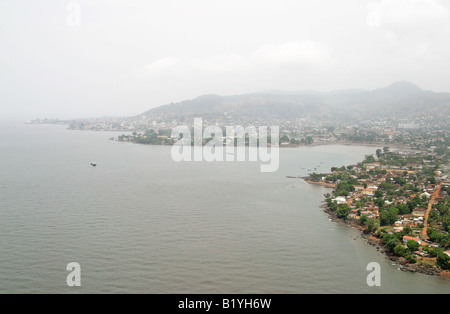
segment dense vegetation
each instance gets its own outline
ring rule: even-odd
[[[434,203],[427,222],[427,242],[420,244],[414,240],[409,240],[406,244],[402,241],[404,236],[417,237],[422,234],[424,226],[423,220],[412,219],[416,217],[415,211],[423,212],[428,208],[431,194],[424,193],[424,189],[438,185],[437,173],[441,173],[441,167],[444,163],[445,157],[434,154],[409,155],[403,156],[390,152],[388,146],[377,150],[375,155],[367,155],[364,161],[351,166],[333,167],[330,174],[312,174],[316,181],[323,181],[336,184],[333,193],[324,195],[328,209],[335,214],[337,218],[358,223],[374,236],[379,237],[388,252],[395,256],[402,257],[411,263],[416,263],[420,255],[435,259],[435,265],[444,270],[450,269],[450,257],[444,252],[450,248],[450,202],[448,198],[450,187],[444,185],[440,192],[441,197]],[[360,191],[369,186],[368,193],[355,192],[355,187],[359,187]],[[401,218],[406,216],[406,225],[402,225]],[[344,197],[345,202],[337,202],[338,197]],[[394,226],[403,226],[393,233]],[[391,166],[396,171],[388,170]]]

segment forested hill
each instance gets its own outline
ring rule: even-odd
[[[314,91],[294,92],[272,91],[257,93],[224,96],[216,95],[203,95],[191,100],[187,100],[177,103],[172,103],[152,109],[138,116],[142,118],[162,118],[167,119],[194,116],[201,116],[210,117],[226,115],[254,119],[291,119],[297,117],[308,117],[314,119],[352,121],[386,117],[409,118],[428,116],[432,116],[436,118],[448,119],[450,112],[450,93],[438,93],[431,91],[426,91],[415,85],[405,81],[400,81],[383,88],[372,90],[357,90],[353,89],[328,92],[318,92]]]

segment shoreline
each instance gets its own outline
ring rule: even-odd
[[[314,181],[306,179],[304,179],[307,183],[321,186],[329,188],[336,188],[336,184],[327,183],[319,181],[319,182]]]
[[[437,269],[436,267],[431,267],[414,263],[416,264],[411,264],[405,259],[401,257],[395,256],[387,251],[384,245],[379,238],[362,226],[354,221],[338,218],[335,212],[331,211],[328,207],[326,202],[319,206],[328,216],[331,221],[342,224],[355,229],[359,229],[361,237],[365,240],[367,244],[375,247],[377,251],[381,253],[401,271],[406,271],[416,273],[421,273],[429,276],[450,278],[450,272]],[[305,181],[311,184],[315,184],[308,182],[305,178]],[[318,184],[322,186],[324,185]]]
[[[378,147],[381,147],[386,146],[390,148],[407,149],[413,149],[410,145],[406,144],[386,143],[378,143],[358,142],[318,142],[313,144],[310,146],[318,145],[316,146],[333,145],[356,146]]]
[[[311,144],[296,144],[280,145],[277,147],[281,149],[286,148],[312,147],[319,146],[334,146],[332,145],[341,146],[355,146],[376,147],[380,147],[387,146],[392,149],[402,149],[415,150],[410,145],[402,144],[377,143],[347,142],[319,142]],[[169,144],[145,143],[139,143],[131,141],[122,141],[115,139],[113,141],[121,142],[125,142],[135,144],[145,145],[164,146],[174,146]]]
[[[388,146],[389,148],[404,149],[413,149],[410,145],[406,144],[392,143],[382,143],[360,142],[351,142],[329,141],[318,141],[311,144],[281,144],[277,147],[282,148],[288,148],[309,147],[331,145],[359,146],[374,147],[379,147]],[[122,132],[132,132],[128,130],[99,130],[79,129],[67,127],[66,129],[72,131],[77,131],[100,132],[115,132],[113,133]],[[123,142],[127,142],[135,144],[147,145],[168,146],[173,146],[168,144],[146,143],[138,143],[131,141],[121,141],[115,138],[114,141]],[[67,126],[67,123],[36,123],[27,121],[21,123],[32,125],[40,125],[44,124],[51,125],[62,125]]]

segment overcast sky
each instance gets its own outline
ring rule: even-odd
[[[3,117],[24,115],[29,118],[71,118],[97,116],[135,115],[154,107],[207,94],[229,95],[275,89],[291,91],[312,90],[326,91],[350,88],[374,89],[388,85],[399,80],[407,80],[429,90],[450,92],[450,1],[430,0],[168,0],[163,1],[141,0],[81,0],[75,1],[53,0],[0,0],[0,109]]]

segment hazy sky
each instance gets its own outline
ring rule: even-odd
[[[81,0],[75,1],[53,0],[0,0],[0,108],[2,117],[23,115],[27,117],[72,118],[105,115],[133,115],[164,104],[194,98],[202,94],[239,94],[274,89],[294,91],[313,89],[323,91],[350,88],[374,89],[388,85],[399,80],[407,80],[429,90],[450,92],[450,1],[430,0],[241,0]]]

